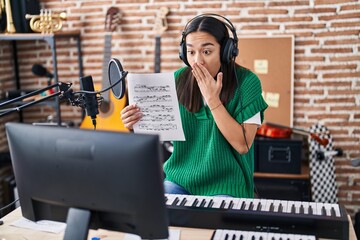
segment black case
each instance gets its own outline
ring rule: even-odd
[[[297,139],[285,138],[274,138],[256,137],[254,144],[255,158],[255,171],[259,172],[270,173],[277,173],[300,174],[301,172],[302,145],[302,140]]]

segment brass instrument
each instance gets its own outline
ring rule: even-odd
[[[5,4],[4,0],[0,0],[0,18],[2,17],[2,13],[3,15],[5,11]]]
[[[5,33],[15,33],[16,31],[13,20],[12,15],[10,0],[5,0],[5,4],[6,20],[7,22],[6,26]]]
[[[40,15],[33,15],[27,14],[25,15],[26,19],[31,19],[30,22],[30,27],[34,32],[45,33],[52,33],[58,31],[62,28],[63,20],[64,20],[68,17],[67,16],[65,12],[63,12],[59,14],[52,14],[51,10],[43,9],[40,10]]]

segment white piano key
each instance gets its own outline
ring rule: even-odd
[[[232,198],[233,204],[231,208],[232,209],[237,209],[238,203],[239,205],[240,198]]]
[[[210,206],[209,205],[211,201],[213,198],[214,197],[206,196],[202,198],[199,204],[199,206],[206,208]]]
[[[270,211],[270,207],[273,202],[273,200],[269,199],[264,199],[262,202],[263,205],[262,210],[263,211],[268,211],[266,212]]]
[[[316,240],[315,236],[306,235],[294,234],[294,238],[292,239],[297,240]]]
[[[263,232],[261,232],[249,231],[248,235],[246,239],[253,240],[251,239],[258,240],[266,240],[267,238],[267,233]]]
[[[287,202],[285,201],[278,200],[274,200],[273,204],[274,206],[274,212],[284,212],[285,209],[286,211],[287,206]],[[280,204],[282,207],[282,211],[280,211],[279,206],[280,208]]]
[[[252,201],[252,199],[247,199],[247,198],[244,200],[245,206],[244,210],[249,210],[250,204]]]
[[[258,211],[259,206],[260,208],[262,204],[261,205],[261,200],[259,199],[253,199],[252,201],[253,205],[253,209],[251,210]],[[260,209],[259,209],[260,212],[262,210]]]
[[[338,204],[331,204],[335,211],[335,216],[337,217],[341,217],[340,209]]]
[[[220,208],[222,204],[226,197],[214,197],[213,202],[214,200],[214,203],[212,207],[213,208]]]
[[[214,234],[212,238],[212,240],[222,240],[222,237],[221,239],[223,232],[223,230],[221,229],[217,229]]]
[[[317,203],[313,202],[309,202],[309,211],[311,209],[313,215],[319,215],[317,210],[318,206],[317,208]]]
[[[317,210],[317,215],[323,215],[323,211],[324,203],[316,203],[316,209],[317,207],[316,212]]]
[[[287,204],[286,211],[283,212],[289,213],[293,213],[292,210],[294,206],[295,208],[295,202],[293,201],[288,201]]]
[[[192,206],[194,201],[195,201],[196,196],[190,195],[186,197],[187,201],[184,206],[189,207],[191,207]]]
[[[243,203],[244,203],[245,199],[243,198],[239,198],[239,200],[236,205],[235,205],[233,209],[240,210]]]
[[[304,214],[309,214],[309,202],[301,202],[302,207],[303,205]]]
[[[177,197],[179,197],[179,195],[175,194],[169,194],[171,195],[167,195],[167,198],[166,205],[172,205],[172,204]]]

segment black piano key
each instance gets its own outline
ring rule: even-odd
[[[260,236],[259,240],[263,240],[263,238],[264,237]]]
[[[226,233],[224,240],[228,240],[229,235],[227,234]]]
[[[207,200],[203,199],[200,204],[199,207],[204,207],[206,203],[206,201]]]
[[[244,237],[241,233],[240,240],[244,240]]]
[[[309,206],[308,213],[308,214],[313,215],[313,211],[312,206]]]
[[[197,203],[198,205],[199,200],[196,198],[193,203],[192,206],[195,207],[196,207]]]
[[[246,204],[244,200],[241,206],[241,210],[244,210],[246,205]]]
[[[321,210],[321,214],[324,216],[328,215],[326,214],[326,210],[324,206],[322,206]]]
[[[292,214],[296,213],[296,209],[294,204],[292,204],[291,209],[291,213],[294,213]]]
[[[331,207],[331,216],[336,217],[336,212],[334,208],[335,207]]]
[[[232,237],[232,240],[236,240],[236,236],[235,233]]]
[[[270,205],[270,210],[269,208],[270,212],[272,212],[274,211],[274,204],[272,202]]]
[[[179,201],[179,199],[180,198],[176,197],[172,204],[174,206],[176,206]]]
[[[234,205],[233,201],[231,200],[229,204],[229,205],[228,209],[232,209]]]
[[[249,209],[249,210],[253,210],[254,206],[253,202],[250,202]]]
[[[221,204],[219,208],[222,209],[224,209],[226,202],[225,204],[225,200],[222,200]]]
[[[186,204],[187,200],[186,198],[183,198],[180,204],[180,206],[184,206]]]
[[[259,211],[261,210],[262,206],[262,205],[259,201],[259,203],[256,210]]]
[[[278,207],[278,212],[282,212],[283,211],[283,207],[281,203],[280,203]]]
[[[271,240],[275,240],[275,237],[272,237]]]
[[[255,236],[253,235],[251,239],[254,240],[256,240]]]
[[[300,214],[304,214],[304,206],[302,205],[300,205],[300,209],[299,210]]]
[[[214,202],[211,198],[210,201],[208,205],[208,208],[211,208],[213,206]]]

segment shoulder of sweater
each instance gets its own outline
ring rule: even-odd
[[[260,88],[261,90],[261,82],[258,76],[250,70],[244,67],[240,66],[238,67],[237,68],[237,75],[239,83],[240,83],[241,89],[247,91],[249,88],[254,89]]]
[[[186,66],[184,67],[183,67],[179,69],[177,69],[174,73],[175,78],[176,78],[184,71],[189,67]]]

